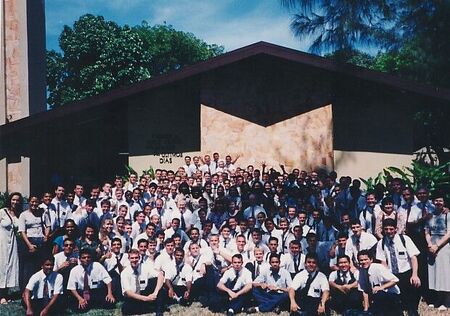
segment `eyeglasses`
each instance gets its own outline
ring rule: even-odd
[[[65,244],[62,246],[67,247],[74,247],[74,244]]]

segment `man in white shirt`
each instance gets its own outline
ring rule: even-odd
[[[76,184],[73,191],[74,191],[74,199],[73,204],[79,207],[80,206],[84,206],[86,202],[86,198],[83,196],[84,190],[83,186],[80,184]]]
[[[283,306],[287,306],[288,298],[288,289],[291,287],[292,281],[290,274],[286,269],[280,267],[280,259],[278,254],[271,254],[269,259],[270,263],[270,269],[264,271],[253,281],[253,294],[258,305],[256,308],[251,308],[247,311],[248,313],[255,312],[269,312],[274,310],[278,314]]]
[[[336,262],[339,269],[332,272],[329,277],[329,281],[331,293],[330,307],[337,312],[346,315],[351,310],[362,310],[362,294],[358,289],[358,280],[359,274],[356,270],[354,274],[350,269],[350,265],[351,261],[349,257],[345,255],[337,255]]]
[[[307,315],[311,315],[324,314],[326,310],[326,306],[325,305],[329,296],[329,284],[326,276],[322,272],[318,271],[318,259],[315,253],[306,254],[305,269],[296,275],[289,290],[290,306],[291,315],[296,315],[304,313]]]
[[[192,267],[185,262],[185,253],[183,249],[179,248],[174,250],[175,264],[174,269],[169,269],[165,275],[165,284],[168,289],[168,297],[175,302],[177,302],[184,306],[189,305],[191,297],[192,281]]]
[[[98,308],[113,309],[116,300],[112,293],[112,280],[105,268],[98,262],[92,262],[92,256],[89,250],[85,249],[80,252],[80,265],[73,268],[70,272],[69,278],[67,286],[67,290],[71,292],[73,299],[70,305],[72,310],[79,311],[85,311],[94,308]]]
[[[345,250],[345,254],[352,259],[352,270],[355,270],[358,266],[358,262],[357,255],[359,251],[364,250],[372,250],[377,243],[377,239],[371,234],[369,234],[363,231],[359,219],[353,219],[350,224],[351,230],[353,234],[347,241]]]
[[[221,309],[226,305],[227,316],[231,316],[241,311],[244,304],[248,301],[250,292],[252,288],[252,281],[251,272],[244,267],[243,266],[243,258],[239,253],[232,256],[232,268],[226,271],[220,280],[217,286],[218,290],[223,292],[219,294],[221,299],[220,305],[213,306],[213,310]]]
[[[64,196],[65,190],[63,186],[57,185],[55,191],[55,195],[51,203],[51,208],[54,212],[50,212],[50,216],[52,224],[52,230],[55,231],[55,234],[58,235],[62,234],[62,229],[64,226],[66,219],[72,218],[72,210],[69,204],[64,200]]]
[[[400,303],[400,291],[397,285],[399,279],[387,268],[381,264],[373,263],[373,254],[368,250],[361,250],[358,254],[358,261],[360,266],[359,273],[359,288],[363,293],[363,299],[364,311],[369,311],[376,315],[383,315],[402,316],[403,314]]]
[[[417,257],[420,252],[409,236],[397,234],[397,224],[394,219],[384,219],[383,224],[384,238],[378,241],[377,247],[376,258],[389,268],[392,273],[399,279],[398,285],[401,292],[401,298],[403,309],[408,311],[408,316],[418,316],[418,306],[420,299],[420,293],[417,289],[421,286],[421,281],[418,276],[418,262]]]
[[[164,275],[162,271],[158,271],[153,265],[152,263],[140,264],[140,255],[138,250],[132,249],[128,254],[130,265],[125,268],[121,274],[122,293],[124,297],[124,303],[122,306],[122,313],[125,315],[135,315],[146,314],[155,311],[157,316],[161,316],[163,315],[165,299],[164,300],[165,294],[162,288],[164,281]]]
[[[54,258],[50,257],[44,259],[41,267],[42,269],[33,275],[29,279],[23,294],[24,301],[26,308],[26,315],[32,315],[63,314],[63,308],[60,297],[63,293],[63,277],[58,273],[53,271],[54,263]]]

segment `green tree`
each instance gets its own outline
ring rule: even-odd
[[[450,87],[450,19],[450,1],[443,0],[302,0],[280,0],[281,4],[293,12],[291,28],[295,35],[302,39],[307,38],[312,40],[310,51],[316,53],[329,52],[326,56],[335,60],[354,64],[374,70],[392,73],[402,77],[439,86]],[[447,122],[450,111],[439,106],[432,109],[428,106],[426,110],[418,112],[415,116],[418,133],[422,135],[418,145],[427,147],[428,151],[436,153],[441,163],[450,160],[449,156],[443,148],[450,148],[449,139],[450,130]],[[360,51],[368,48],[379,50],[377,56],[370,56]]]
[[[51,108],[86,98],[117,87],[132,84],[149,78],[223,53],[223,47],[215,45],[209,45],[198,39],[193,34],[177,31],[168,25],[159,25],[151,27],[145,22],[136,27],[121,26],[114,22],[105,20],[102,16],[96,16],[88,14],[82,16],[74,23],[73,27],[65,26],[59,38],[61,53],[53,50],[47,52],[47,75],[48,103]]]
[[[215,44],[210,45],[194,36],[194,34],[175,30],[171,25],[160,25],[150,26],[145,20],[141,25],[133,28],[137,33],[143,42],[144,48],[150,55],[152,59],[145,65],[152,75],[166,73],[170,71],[179,69],[187,65],[193,64],[213,57],[223,53],[224,48]]]

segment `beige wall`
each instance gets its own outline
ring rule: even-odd
[[[394,166],[398,167],[409,166],[414,156],[412,155],[392,154],[369,152],[361,152],[339,151],[335,150],[334,155],[335,169],[338,175],[337,177],[347,175],[356,178],[360,177],[365,179],[369,177],[376,177],[385,167]]]
[[[260,167],[260,162],[265,161],[268,167],[279,169],[279,163],[284,164],[288,170],[297,167],[309,171],[319,167],[333,168],[332,129],[332,113],[331,104],[299,115],[278,123],[265,127],[239,118],[201,104],[201,152],[193,152],[173,153],[157,155],[129,156],[129,163],[138,173],[150,167],[175,170],[180,166],[184,165],[184,159],[186,155],[194,156],[199,154],[203,155],[218,152],[223,159],[229,153],[233,158],[240,154],[237,166],[245,167],[250,164]]]
[[[250,164],[260,167],[260,162],[265,161],[268,167],[279,169],[279,163],[284,164],[288,170],[295,167],[310,171],[318,167],[333,168],[333,140],[332,105],[327,105],[266,127],[242,119],[201,104],[201,153],[208,153],[219,152],[223,157],[229,153],[233,158],[240,155],[237,165],[244,167]]]

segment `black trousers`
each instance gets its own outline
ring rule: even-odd
[[[370,297],[371,302],[369,311],[375,316],[403,316],[403,312],[401,306],[400,299],[400,295],[392,293],[388,293],[383,291],[380,291]]]
[[[330,294],[331,298],[329,302],[329,307],[339,313],[343,313],[347,310],[362,310],[362,299],[363,301],[362,293],[355,288],[350,291],[349,293],[345,294],[339,291],[333,289]]]
[[[72,311],[76,313],[83,313],[88,311],[93,308],[109,309],[113,309],[115,307],[115,303],[110,303],[106,301],[107,291],[105,287],[103,287],[96,289],[90,289],[90,298],[87,307],[84,309],[80,309],[78,305],[79,305],[78,301],[72,294],[69,301],[69,305]],[[83,296],[83,290],[76,290],[80,296]]]
[[[410,270],[396,275],[399,279],[398,285],[400,289],[400,294],[402,306],[403,309],[408,311],[409,314],[414,311],[417,311],[420,300],[420,289],[416,288],[410,284],[410,279],[412,275],[412,270]]]
[[[127,315],[139,315],[154,312],[158,314],[162,314],[164,310],[166,301],[167,293],[162,289],[158,293],[156,300],[153,302],[146,302],[134,299],[124,296],[124,302],[122,306],[122,314]],[[154,292],[157,284],[157,278],[153,278],[148,280],[147,287],[139,294],[144,295],[148,295]]]
[[[48,300],[40,299],[32,299],[31,302],[32,307],[34,316],[39,316],[41,312],[47,305],[49,301]],[[49,311],[49,315],[58,315],[63,314],[64,310],[64,305],[59,297],[55,303],[50,309]]]
[[[319,314],[317,312],[320,302],[321,302],[321,298],[317,298],[311,297],[307,295],[301,290],[297,290],[295,294],[295,300],[300,310],[296,313],[290,313],[293,315],[311,316],[315,316]]]
[[[123,301],[123,298],[121,286],[120,274],[113,270],[114,271],[109,272],[109,274],[112,279],[112,292],[117,301]]]

